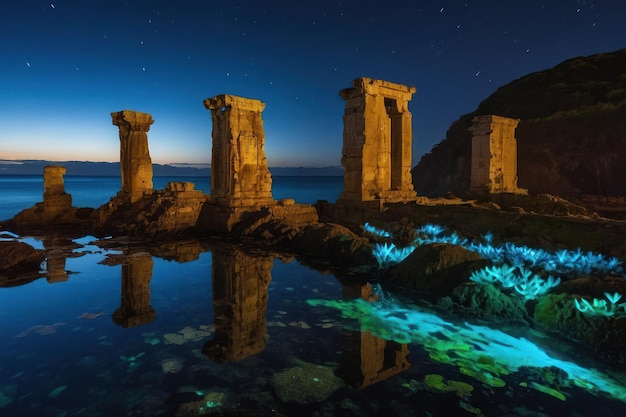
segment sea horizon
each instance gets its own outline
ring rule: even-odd
[[[274,175],[272,179],[272,195],[275,200],[286,199],[294,199],[297,203],[306,204],[313,204],[320,200],[334,202],[339,196],[343,190],[343,176],[298,176]],[[16,175],[0,174],[0,192],[3,196],[3,203],[0,207],[0,221],[9,220],[21,211],[33,207],[36,203],[43,202],[43,175]],[[95,209],[106,203],[121,190],[121,175],[64,175],[65,192],[72,195],[72,206],[79,208],[86,207]],[[169,175],[165,176],[153,176],[153,190],[163,190],[169,182],[192,182],[195,189],[207,194],[211,193],[211,176],[204,176]]]

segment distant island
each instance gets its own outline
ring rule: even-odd
[[[0,160],[0,175],[43,175],[43,168],[48,165],[61,165],[66,167],[68,176],[119,176],[121,171],[119,162],[60,161],[32,160]],[[153,170],[154,176],[209,177],[211,172],[210,164],[196,164],[177,163],[173,164],[153,164]],[[343,176],[343,166],[329,166],[327,167],[269,167],[272,176]]]

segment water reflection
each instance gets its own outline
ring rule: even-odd
[[[215,320],[215,337],[204,345],[203,353],[218,363],[236,361],[258,353],[265,349],[266,321],[265,313],[267,308],[268,298],[268,289],[271,279],[271,271],[273,264],[274,256],[266,255],[251,255],[239,250],[226,251],[215,248],[212,252],[213,258],[212,269],[213,304]]]
[[[152,278],[153,266],[153,258],[148,252],[138,252],[125,257],[122,265],[121,306],[113,313],[112,318],[115,323],[126,328],[134,327],[148,323],[154,320],[157,313],[150,304],[150,282]]]
[[[67,255],[65,250],[59,249],[67,246],[72,243],[66,239],[52,238],[43,238],[43,245],[46,252],[45,269],[45,275],[48,283],[53,283],[67,281],[69,278],[66,268],[66,263]]]
[[[336,373],[349,385],[359,388],[363,388],[389,378],[406,370],[411,366],[406,357],[409,352],[407,344],[381,338],[365,331],[358,331],[342,328],[341,360]],[[373,303],[380,302],[379,296],[375,294],[370,284],[343,284],[343,300],[361,299]]]

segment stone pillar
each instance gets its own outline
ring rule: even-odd
[[[119,325],[128,328],[144,324],[152,321],[156,316],[156,312],[150,304],[151,295],[150,290],[150,283],[152,275],[153,265],[153,259],[150,254],[143,252],[130,255],[122,266],[122,287],[121,306],[113,313],[112,317],[114,322]]]
[[[261,114],[265,106],[262,101],[230,95],[220,95],[204,101],[205,107],[211,111],[213,125],[212,132],[211,191],[211,199],[218,204],[231,207],[270,205],[274,204],[271,192],[271,177],[268,167],[264,147],[264,135],[263,122]]]
[[[408,345],[377,337],[368,332],[356,331],[342,328],[341,335],[341,357],[337,373],[348,385],[360,388],[382,381],[409,369],[410,365],[407,359],[408,352]],[[360,298],[370,302],[379,302],[372,293],[371,284],[361,285],[350,284],[343,287],[343,298],[347,300],[351,299]]]
[[[49,165],[44,167],[44,186],[43,201],[44,211],[47,216],[60,213],[71,208],[72,200],[71,195],[66,193],[64,187],[64,176],[66,172],[66,168],[62,166]]]
[[[471,168],[470,191],[480,195],[486,195],[494,193],[511,193],[524,192],[517,187],[517,145],[515,137],[515,130],[520,120],[492,115],[474,116],[473,124],[469,129],[473,136],[472,141],[472,153]]]
[[[203,352],[217,362],[237,361],[263,351],[265,347],[266,323],[265,313],[268,301],[268,289],[271,278],[271,271],[273,264],[273,257],[256,255],[252,256],[240,251],[224,252],[214,249],[212,263],[213,307],[215,319],[215,337],[204,345]]]
[[[152,164],[149,152],[147,132],[154,121],[150,114],[137,112],[129,110],[111,113],[113,125],[119,126],[120,148],[120,156],[122,187],[119,197],[132,203],[142,198],[145,193],[151,193],[153,189],[153,175]]]
[[[344,179],[344,190],[341,196],[342,200],[362,202],[376,200],[391,202],[416,200],[416,195],[412,183],[411,171],[412,157],[412,117],[407,106],[416,88],[381,80],[374,80],[367,78],[358,78],[353,81],[352,87],[340,91],[339,95],[346,101],[344,117],[342,164],[345,168]]]

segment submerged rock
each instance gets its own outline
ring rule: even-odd
[[[336,390],[344,385],[343,380],[335,375],[333,369],[329,367],[304,362],[300,365],[277,373],[272,377],[271,384],[277,396],[284,402],[293,402],[301,404],[320,402],[326,399]]]

